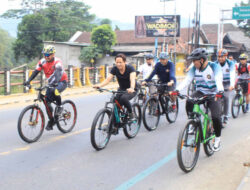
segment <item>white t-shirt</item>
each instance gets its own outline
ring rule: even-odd
[[[154,64],[151,64],[150,66],[146,63],[145,63],[139,67],[138,71],[141,73],[142,73],[143,79],[143,80],[147,79],[153,70],[154,68]],[[154,76],[153,79],[157,79],[157,76]]]

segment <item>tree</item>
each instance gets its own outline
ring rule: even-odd
[[[14,54],[11,48],[11,44],[13,43],[14,39],[10,37],[8,33],[5,31],[1,29],[0,30],[0,67],[1,69],[7,67],[11,67],[16,64],[14,57]]]
[[[242,29],[246,36],[250,37],[250,19],[246,20],[237,20],[238,26]],[[248,3],[241,2],[240,5],[235,4],[237,5],[235,5],[236,7],[241,6],[239,7],[244,6],[250,6],[250,0],[248,0]]]
[[[16,59],[25,58],[29,61],[37,57],[41,56],[41,52],[43,44],[43,41],[67,41],[77,30],[84,31],[91,31],[96,25],[92,24],[95,18],[95,15],[88,13],[90,7],[81,2],[74,0],[65,0],[60,2],[48,1],[46,3],[46,7],[44,8],[32,9],[27,9],[31,11],[26,11],[26,15],[22,16],[22,20],[18,27],[17,41],[14,44],[14,50]],[[7,13],[3,17],[10,17],[15,15]],[[30,1],[26,0],[29,2],[37,2],[40,0],[34,0]],[[20,12],[15,13],[18,17]]]
[[[79,58],[80,61],[84,62],[91,63],[91,61],[92,59],[94,64],[95,63],[97,59],[102,57],[102,53],[100,49],[99,49],[95,46],[93,44],[88,47],[84,47],[81,51],[81,54]]]
[[[99,27],[94,28],[91,34],[91,40],[93,44],[101,50],[102,54],[107,54],[111,52],[111,46],[116,44],[116,35],[114,31],[112,31],[112,29],[110,25],[104,24],[106,25],[97,26]]]
[[[112,25],[112,21],[109,19],[106,18],[101,20],[100,25],[102,25],[107,24],[111,26]]]
[[[115,25],[115,31],[120,31],[120,27],[119,29],[118,25]]]

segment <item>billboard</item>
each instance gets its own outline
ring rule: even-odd
[[[174,37],[175,27],[175,15],[152,15],[150,16],[136,16],[135,19],[135,37],[137,38],[150,37]],[[176,15],[176,37],[180,37],[180,15]]]

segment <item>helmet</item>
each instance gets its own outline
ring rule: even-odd
[[[49,45],[45,47],[44,46],[42,53],[45,54],[45,53],[48,54],[54,54],[56,51],[54,46],[50,45]]]
[[[161,52],[159,56],[159,59],[169,59],[169,54],[168,56],[167,52]]]
[[[244,53],[242,53],[239,57],[239,59],[248,59],[248,56]]]
[[[193,60],[200,60],[202,58],[206,60],[208,55],[207,51],[205,50],[207,49],[202,48],[198,48],[192,51],[192,52],[188,57],[188,59]]]
[[[217,56],[227,56],[228,55],[228,51],[225,49],[219,49],[218,53],[217,51]]]
[[[154,55],[150,53],[148,54],[146,54],[145,57],[147,59],[153,59],[154,57]]]

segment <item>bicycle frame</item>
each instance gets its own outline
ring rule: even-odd
[[[216,137],[214,136],[216,135],[213,135],[206,139],[207,126],[208,122],[212,122],[212,120],[208,115],[208,114],[203,112],[203,111],[198,104],[194,104],[193,112],[199,115],[198,119],[196,119],[196,123],[198,123],[199,129],[196,136],[196,143],[198,142],[199,132],[202,134],[201,138],[201,142],[204,143],[205,143],[210,140]],[[203,118],[203,122],[202,124],[201,117],[202,115],[204,119]],[[206,108],[206,112],[208,112],[208,108]]]

